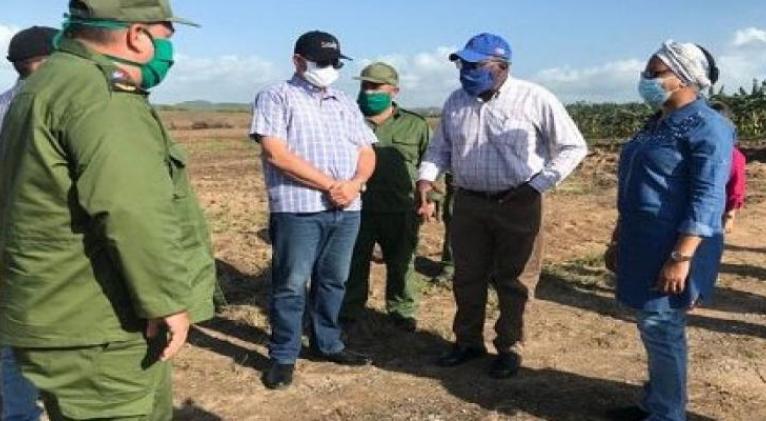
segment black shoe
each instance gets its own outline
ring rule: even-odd
[[[451,350],[437,360],[437,365],[444,367],[450,367],[457,366],[469,361],[486,355],[487,350],[483,347],[468,347],[454,344]]]
[[[608,420],[621,421],[642,421],[650,417],[652,415],[650,413],[645,411],[638,406],[632,406],[612,409],[608,410],[604,415]]]
[[[362,366],[371,364],[371,360],[368,356],[344,349],[344,350],[335,353],[329,354],[316,353],[316,357],[320,359],[341,365],[352,366]]]
[[[521,356],[517,353],[513,351],[508,352],[500,352],[490,366],[489,376],[496,379],[506,379],[515,376],[518,372],[521,365]]]
[[[275,390],[284,389],[291,385],[293,377],[294,368],[294,364],[286,364],[272,363],[272,364],[268,371],[262,377],[263,384],[269,389]]]
[[[415,332],[417,329],[417,320],[412,317],[406,317],[395,314],[389,316],[391,321],[397,328],[406,332]]]

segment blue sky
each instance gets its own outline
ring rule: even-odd
[[[719,57],[725,86],[749,85],[752,78],[766,78],[766,11],[762,1],[748,0],[724,1],[590,0],[572,1],[556,0],[518,1],[390,0],[383,2],[340,0],[330,1],[282,0],[174,0],[175,13],[203,24],[203,29],[180,28],[174,40],[179,58],[167,81],[152,94],[155,102],[168,103],[196,99],[248,102],[261,87],[290,76],[292,69],[290,60],[294,40],[306,30],[323,29],[339,37],[344,53],[356,59],[344,69],[339,87],[354,95],[357,85],[350,79],[369,61],[383,59],[399,68],[403,81],[401,103],[414,106],[440,105],[449,92],[457,86],[457,70],[445,59],[448,53],[464,44],[469,37],[482,31],[498,33],[510,41],[514,52],[513,74],[545,85],[565,101],[626,101],[635,99],[635,80],[645,60],[666,38],[703,44]],[[3,12],[0,18],[0,49],[4,50],[13,31],[35,24],[59,26],[66,8],[66,0],[34,0],[32,9],[30,0],[3,0]],[[0,66],[0,88],[11,84],[15,75],[4,61]]]

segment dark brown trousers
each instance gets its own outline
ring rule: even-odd
[[[489,284],[493,282],[498,296],[500,316],[495,325],[496,337],[494,341],[495,348],[500,352],[509,350],[524,339],[524,313],[528,302],[532,297],[541,272],[544,241],[542,233],[543,197],[539,194],[528,194],[501,201],[478,197],[458,190],[455,199],[451,235],[455,266],[453,289],[457,307],[453,328],[458,344],[471,347],[484,346],[483,335]]]

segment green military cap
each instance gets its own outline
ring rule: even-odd
[[[399,76],[396,70],[391,66],[382,62],[376,62],[365,67],[362,71],[360,76],[353,78],[357,80],[366,81],[378,84],[386,84],[398,87],[399,85]]]
[[[70,17],[75,20],[97,20],[127,22],[169,22],[183,24],[198,27],[196,23],[175,16],[172,11],[169,0],[70,0],[69,7]]]

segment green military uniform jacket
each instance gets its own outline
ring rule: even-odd
[[[46,64],[30,77],[9,110],[0,139],[0,321],[0,343],[18,347],[69,347],[135,339],[141,337],[146,320],[188,310],[195,322],[211,317],[215,269],[207,226],[188,179],[184,152],[170,139],[146,96],[109,59],[90,51],[77,41],[65,39]]]
[[[413,112],[404,109],[395,104],[394,114],[378,126],[369,120],[367,121],[377,136],[378,142],[373,145],[376,153],[376,167],[372,177],[368,180],[367,189],[363,195],[363,212],[398,212],[411,211],[415,209],[415,182],[417,178],[417,169],[424,155],[430,139],[430,129],[425,118]]]

